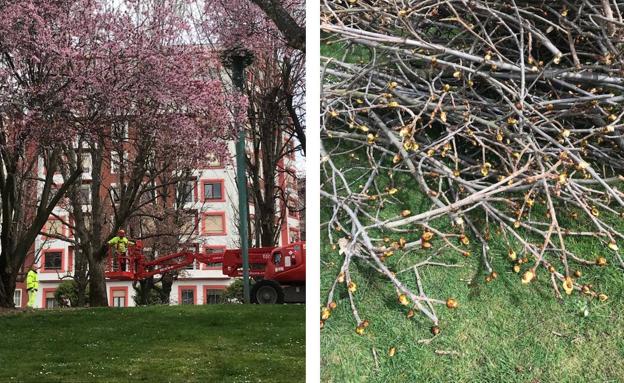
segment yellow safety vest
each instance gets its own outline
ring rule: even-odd
[[[109,245],[114,246],[117,252],[120,253],[126,253],[128,245],[133,243],[129,241],[127,237],[120,237],[116,236],[111,239],[108,243]]]
[[[27,289],[38,289],[39,284],[38,281],[38,274],[32,270],[28,270],[30,271],[27,274]]]

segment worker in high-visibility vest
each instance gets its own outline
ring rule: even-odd
[[[36,296],[38,289],[39,285],[38,278],[38,274],[35,266],[32,264],[27,274],[26,282],[27,286],[28,296],[28,300],[27,307],[34,308]]]
[[[129,245],[134,245],[135,243],[129,240],[125,235],[125,230],[120,229],[117,236],[114,237],[110,240],[108,242],[109,245],[114,248],[115,252],[115,257],[127,257],[127,250]],[[126,259],[122,259],[121,266],[122,270],[126,272]]]

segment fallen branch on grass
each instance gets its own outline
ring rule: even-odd
[[[434,336],[440,331],[436,304],[454,308],[459,304],[452,298],[438,299],[428,296],[418,271],[443,250],[470,257],[470,243],[478,242],[488,283],[498,276],[491,264],[490,242],[493,233],[506,244],[510,266],[524,285],[535,281],[542,273],[552,284],[556,297],[576,292],[605,301],[607,296],[578,281],[579,272],[573,270],[573,264],[601,267],[612,264],[624,267],[618,244],[624,243],[624,234],[613,224],[624,218],[624,108],[624,25],[622,4],[608,1],[546,2],[454,0],[446,1],[346,1],[323,2],[321,27],[327,44],[342,44],[344,57],[322,58],[322,135],[321,166],[325,179],[320,196],[331,204],[333,215],[326,224],[327,239],[345,258],[331,289],[321,317],[321,326],[336,306],[333,293],[345,282],[358,333],[363,334],[368,322],[360,317],[357,307],[357,283],[350,274],[353,261],[362,262],[389,281],[410,318],[418,311],[431,321]],[[431,206],[419,212],[408,210],[389,218],[380,213],[404,189],[424,194]],[[385,261],[397,250],[415,250],[419,247],[427,261],[399,271],[390,270]],[[565,244],[573,237],[591,237],[605,249],[597,256],[573,253]],[[420,241],[377,239],[371,232],[406,233],[420,231]],[[351,165],[369,169],[353,181],[336,162],[348,155]],[[380,176],[392,179],[397,174],[409,174],[413,180],[409,185],[393,184],[381,188]],[[367,58],[359,62],[353,59],[353,51]],[[439,267],[451,266],[437,261]]]

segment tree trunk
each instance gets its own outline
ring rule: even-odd
[[[93,260],[90,256],[89,263],[89,272],[90,276],[89,281],[89,301],[91,307],[97,307],[108,306],[104,268],[104,261]]]
[[[0,272],[0,307],[7,308],[15,308],[15,302],[13,301],[15,288],[16,284],[16,274],[11,272],[7,273],[3,268]]]
[[[173,275],[170,273],[165,273],[162,278],[161,283],[162,283],[161,300],[163,304],[169,304],[170,302],[170,294],[171,292],[174,279]]]
[[[148,305],[152,303],[150,299],[151,293],[154,287],[153,277],[152,277],[139,281],[139,289],[135,289],[137,292],[137,298],[136,305]]]

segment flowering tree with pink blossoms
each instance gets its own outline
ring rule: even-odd
[[[65,223],[72,227],[77,248],[89,262],[90,305],[94,306],[107,305],[103,264],[107,253],[106,242],[140,207],[141,196],[149,190],[146,182],[156,172],[172,171],[163,164],[174,164],[176,169],[194,166],[208,154],[225,158],[227,150],[225,142],[230,136],[231,115],[225,106],[240,103],[240,98],[224,94],[221,83],[213,74],[220,71],[218,57],[212,57],[210,52],[188,44],[184,37],[189,27],[177,11],[177,1],[147,3],[130,1],[112,5],[93,1],[71,1],[67,2],[27,1],[10,3],[0,6],[0,13],[5,16],[0,21],[0,77],[6,85],[0,88],[0,109],[2,125],[2,159],[6,173],[2,178],[2,201],[17,201],[14,209],[26,211],[32,201],[46,201],[36,208],[36,216],[26,236],[19,237],[19,252],[5,244],[17,243],[13,212],[3,210],[2,241],[0,306],[11,306],[17,271],[53,209],[67,192],[73,220]],[[90,215],[84,214],[79,194],[83,151],[91,156]],[[9,193],[18,177],[44,185],[40,200],[25,184],[17,197]],[[118,156],[114,178],[119,191],[114,199],[103,177],[111,168],[111,152],[130,154]],[[34,165],[41,154],[49,152],[50,160],[43,158],[47,169],[45,180],[37,179]],[[62,173],[63,183],[51,200],[45,191],[52,188],[56,168]],[[128,137],[115,139],[112,126],[129,126]],[[31,191],[31,201],[24,201],[25,191]],[[24,161],[24,152],[33,159]]]

